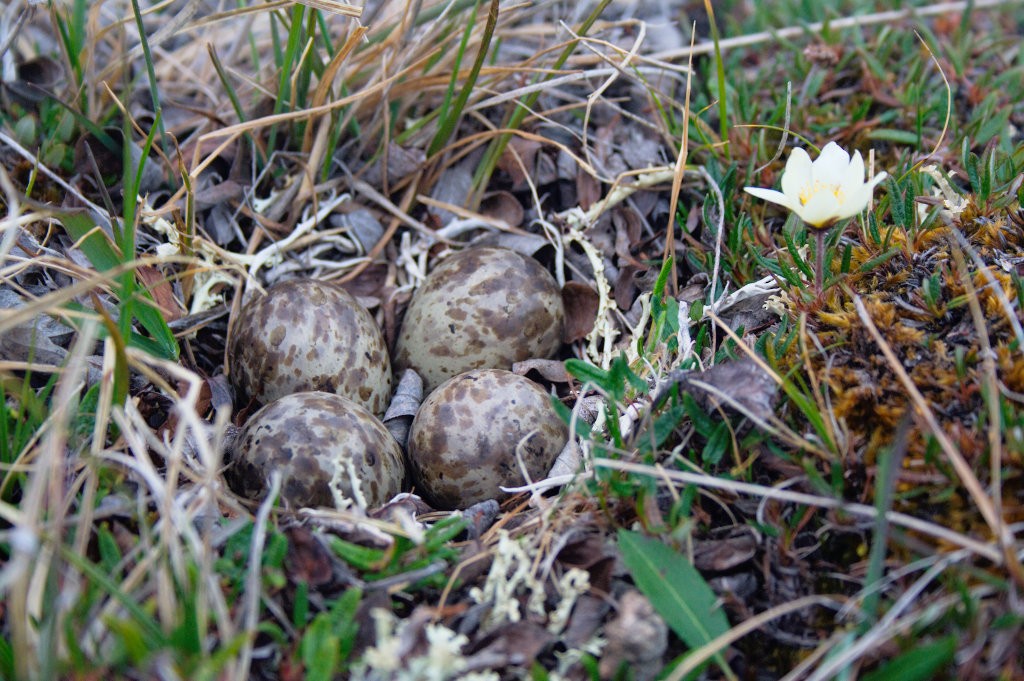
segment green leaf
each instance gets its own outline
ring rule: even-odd
[[[301,656],[305,669],[305,678],[311,681],[331,681],[340,659],[340,649],[338,636],[334,634],[330,614],[326,612],[322,612],[315,618],[303,637],[300,644]]]
[[[384,556],[384,550],[365,547],[342,540],[336,537],[330,537],[330,544],[332,549],[340,558],[353,567],[363,571],[379,569]]]
[[[349,588],[335,602],[330,611],[334,622],[334,631],[339,641],[339,657],[341,662],[346,662],[355,645],[356,639],[359,632],[360,621],[357,614],[362,597],[362,592],[355,588]]]
[[[717,422],[714,427],[702,452],[702,458],[704,463],[711,466],[717,465],[722,459],[730,447],[732,442],[731,433],[727,424],[723,422]]]
[[[159,623],[141,606],[135,596],[127,593],[109,576],[101,568],[85,558],[65,547],[61,547],[61,554],[63,558],[77,568],[90,580],[114,599],[123,607],[132,623],[124,625],[132,632],[136,632],[148,650],[156,649],[164,644],[165,638]]]
[[[13,650],[11,645],[6,638],[0,637],[0,678],[7,679],[15,679],[15,671]]]
[[[676,404],[663,412],[656,418],[650,431],[640,438],[638,443],[642,451],[648,452],[661,446],[677,428],[686,415],[686,408],[681,404]]]
[[[556,396],[551,396],[550,399],[552,405],[556,412],[566,424],[572,423],[572,411],[560,400]],[[575,435],[580,438],[589,439],[591,434],[591,425],[581,418],[577,418],[575,422]]]
[[[55,215],[68,233],[75,240],[92,265],[100,272],[105,272],[122,265],[126,258],[117,249],[102,229],[84,212],[57,212]],[[145,351],[152,355],[165,359],[173,360],[178,358],[179,350],[178,343],[159,309],[153,303],[150,295],[144,292],[136,294],[144,296],[142,300],[131,306],[134,317],[152,338],[147,339],[134,333],[128,334],[128,345]],[[120,300],[122,310],[129,301]]]
[[[447,143],[462,117],[467,101],[475,86],[488,53],[497,22],[499,11],[499,0],[491,0],[486,22],[481,34],[478,52],[467,78],[452,105],[452,100],[457,84],[459,72],[469,39],[475,26],[475,18],[480,6],[480,0],[477,0],[472,19],[467,19],[465,31],[457,52],[455,63],[442,109],[439,127],[428,149],[427,156],[433,156],[441,151]]]
[[[890,661],[878,669],[862,677],[862,681],[925,681],[934,677],[938,671],[952,662],[956,649],[956,641],[954,637],[950,636],[932,643],[915,647]]]
[[[105,525],[100,525],[97,530],[97,545],[100,558],[100,564],[107,573],[113,575],[118,574],[118,566],[122,557],[120,550],[113,535]]]
[[[915,132],[890,128],[877,128],[870,131],[866,135],[868,139],[892,142],[899,144],[903,144],[914,147],[918,147],[919,141],[918,136]]]
[[[683,393],[682,398],[682,404],[686,414],[690,419],[695,428],[700,435],[704,437],[709,437],[713,430],[715,422],[710,419],[693,397],[688,393]]]
[[[114,268],[122,263],[122,257],[115,249],[113,244],[104,232],[83,210],[79,212],[59,212],[55,215],[68,233],[77,243],[92,265],[100,272],[104,272]]]
[[[424,548],[429,552],[434,552],[445,547],[449,541],[453,539],[464,531],[468,527],[469,523],[466,519],[460,516],[454,515],[437,522],[431,527],[427,531],[424,544]]]
[[[578,380],[583,383],[590,383],[599,388],[606,391],[612,391],[611,381],[609,373],[587,362],[573,358],[565,360],[565,368],[567,372]]]
[[[636,584],[675,633],[692,649],[700,648],[730,629],[727,618],[717,603],[717,597],[694,566],[682,555],[659,541],[635,532],[619,529],[618,542],[624,561]],[[723,668],[727,665],[719,653],[715,658]]]

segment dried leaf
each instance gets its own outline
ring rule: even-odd
[[[463,511],[463,516],[469,523],[468,531],[470,536],[474,539],[479,538],[487,529],[491,527],[497,518],[500,508],[496,500],[492,499],[488,499],[472,505]]]
[[[219,205],[238,202],[243,198],[244,190],[240,184],[230,179],[196,189],[194,197],[196,210],[205,210]]]
[[[564,362],[557,360],[536,358],[513,363],[512,368],[513,372],[524,376],[531,371],[535,371],[543,377],[547,381],[555,383],[569,383],[570,377],[565,369]]]
[[[598,293],[588,285],[581,282],[567,282],[562,290],[563,303],[565,308],[566,318],[563,334],[563,342],[572,343],[584,338],[591,332],[594,327],[600,299]]]
[[[150,293],[167,323],[171,322],[181,318],[187,312],[180,304],[174,294],[169,281],[159,269],[151,266],[139,266],[136,270],[138,278]]]
[[[539,251],[550,246],[550,242],[543,236],[527,233],[499,231],[486,234],[472,241],[472,246],[495,246],[509,249],[530,257],[535,257]]]
[[[626,264],[620,268],[619,276],[613,288],[613,295],[617,305],[620,310],[629,310],[633,304],[638,291],[636,280],[638,274],[642,274],[643,270],[637,269],[634,265]]]
[[[60,62],[45,56],[38,56],[18,64],[16,68],[16,78],[8,82],[2,82],[2,90],[5,97],[9,97],[24,107],[31,107],[41,102],[48,97],[54,97],[64,86],[65,79],[64,70]]]
[[[541,146],[540,142],[517,137],[513,137],[509,142],[498,162],[497,167],[508,175],[512,183],[512,190],[520,189],[526,186],[526,179],[535,167],[537,154]]]
[[[627,141],[619,146],[622,157],[628,167],[633,170],[638,170],[665,163],[661,150],[663,146],[658,142],[645,136],[639,127],[629,126],[622,126],[626,131]]]
[[[376,162],[366,171],[363,180],[374,187],[381,187],[384,183],[393,184],[418,171],[426,161],[426,152],[422,149],[413,147],[407,148],[390,141],[387,148],[386,161],[386,177],[381,173],[383,159]]]
[[[671,372],[656,401],[660,400],[672,385],[678,384],[680,389],[690,393],[705,411],[710,411],[720,404],[725,408],[735,410],[715,393],[724,394],[737,404],[741,413],[766,422],[774,413],[774,402],[778,387],[773,377],[751,358],[744,358],[714,366],[703,372],[689,372],[677,371]]]
[[[460,206],[466,205],[468,197],[473,185],[473,167],[468,158],[463,161],[444,170],[441,174],[430,193],[431,197],[439,202]],[[439,226],[444,226],[456,217],[452,212],[438,207],[431,207],[430,211]]]
[[[413,419],[423,399],[423,381],[416,371],[412,369],[406,369],[403,374],[396,389],[395,394],[384,416],[382,422],[403,449],[406,448],[409,430]]]
[[[489,192],[483,199],[479,211],[482,215],[499,220],[512,227],[520,226],[525,218],[522,203],[509,192],[505,191]]]
[[[534,659],[548,646],[554,641],[554,636],[543,627],[530,621],[523,621],[505,625],[467,646],[467,671],[498,668],[506,666],[529,667]]]
[[[580,169],[576,177],[577,200],[580,208],[587,211],[593,204],[600,200],[602,195],[600,183],[593,177]]]
[[[310,588],[317,589],[332,584],[334,573],[334,562],[330,553],[308,528],[296,525],[284,531],[289,543],[289,549],[285,557],[284,566],[288,578],[294,583],[305,582]]]
[[[375,299],[368,304],[360,300],[364,307],[371,309],[379,305],[379,300],[386,298],[390,289],[387,285],[389,273],[389,265],[382,263],[376,263],[368,266],[364,269],[354,279],[346,280],[341,286],[358,299]]]
[[[631,672],[630,676],[638,681],[648,681],[656,677],[662,666],[662,658],[668,645],[668,630],[665,623],[645,596],[636,590],[629,590],[619,599],[617,616],[606,625],[604,635],[607,642],[600,663],[601,678],[615,678],[620,669],[627,669]]]
[[[349,237],[356,245],[359,253],[368,253],[380,240],[384,234],[384,229],[375,214],[366,208],[358,208],[348,212],[337,212],[330,215],[328,220],[332,227],[345,229]]]
[[[552,478],[564,475],[572,475],[581,470],[581,466],[583,459],[582,451],[574,438],[570,438],[556,459],[547,476]]]
[[[577,599],[566,627],[562,634],[562,639],[568,647],[579,648],[591,639],[601,625],[611,606],[605,598],[586,593]]]
[[[753,531],[748,528],[740,528],[728,537],[719,539],[699,540],[694,542],[693,553],[694,566],[699,570],[720,572],[732,569],[750,560],[755,555],[757,547],[757,538]]]

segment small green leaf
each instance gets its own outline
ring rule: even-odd
[[[702,455],[703,462],[710,466],[717,465],[722,459],[729,448],[731,443],[731,434],[727,423],[723,422],[717,422],[712,430],[707,442],[703,450]]]
[[[0,637],[0,678],[9,679],[15,678],[15,671],[13,649],[11,645],[6,638]]]
[[[572,423],[572,411],[560,400],[556,396],[551,396],[550,400],[552,405],[556,412],[566,424]],[[591,425],[581,418],[577,418],[575,422],[575,436],[585,439],[589,439],[591,434]]]
[[[465,518],[457,515],[454,515],[437,522],[427,530],[424,546],[428,552],[434,552],[444,547],[449,541],[453,539],[465,530],[469,524]]]
[[[172,360],[177,359],[180,350],[177,341],[160,311],[153,303],[148,293],[137,293],[144,298],[138,301],[120,300],[122,311],[129,302],[138,302],[131,306],[131,311],[138,322],[153,338],[147,339],[133,332],[127,335],[127,346],[139,348],[154,356]],[[59,212],[55,215],[98,271],[106,272],[122,264],[124,258],[101,228],[84,212],[68,212]]]
[[[947,637],[929,644],[917,646],[886,663],[882,667],[863,676],[861,681],[925,681],[934,677],[938,671],[952,662],[956,649],[956,641],[954,637]]]
[[[608,391],[612,389],[609,372],[603,370],[587,362],[573,358],[565,360],[565,368],[567,372],[578,380],[583,383],[590,383],[603,390]]]
[[[685,407],[681,404],[676,404],[657,416],[649,433],[645,433],[639,440],[638,443],[642,450],[648,452],[661,446],[678,427],[686,415]]]
[[[903,144],[914,147],[918,147],[919,141],[918,136],[915,132],[890,128],[877,128],[870,131],[866,135],[868,139],[892,142],[899,144]]]
[[[300,644],[301,657],[305,668],[305,678],[312,681],[329,681],[333,676],[339,662],[340,643],[338,637],[333,631],[330,613],[322,612],[315,618],[303,637]]]
[[[108,237],[84,211],[78,212],[60,212],[55,215],[71,237],[75,240],[92,265],[100,272],[105,272],[121,264],[122,258]]]
[[[667,283],[668,277],[671,271],[674,259],[669,256],[664,262],[652,290],[652,298],[659,299],[663,297]]]
[[[632,371],[624,355],[621,354],[612,361],[609,371],[611,386],[609,390],[616,400],[621,400],[625,398],[625,388],[627,384],[637,391],[643,393],[647,391],[648,387],[647,382]]]
[[[113,535],[105,525],[102,525],[97,528],[97,545],[100,558],[100,565],[108,574],[115,575],[122,556],[119,548]]]
[[[637,586],[680,639],[693,649],[701,647],[729,630],[728,620],[719,606],[717,597],[697,570],[684,556],[659,541],[631,531],[619,529],[618,540],[623,559]],[[719,654],[715,658],[725,668],[724,658]]]
[[[336,537],[331,537],[330,544],[334,552],[351,566],[363,571],[380,569],[384,555],[383,550],[366,547],[342,540]]]

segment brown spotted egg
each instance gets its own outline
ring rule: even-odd
[[[531,480],[543,479],[568,439],[568,428],[551,405],[549,395],[531,380],[506,370],[484,369],[463,373],[443,383],[426,398],[414,418],[409,437],[409,458],[417,490],[438,509],[460,509],[485,500],[502,497],[500,486],[517,486],[525,483],[517,457],[517,452]]]
[[[535,358],[550,357],[560,346],[565,312],[559,289],[552,275],[534,259],[508,249],[491,247],[473,247],[445,259],[424,281],[409,304],[396,345],[395,368],[413,368],[422,376],[427,393],[445,380],[468,370],[482,368],[510,369],[514,362]]]
[[[254,400],[262,405],[289,394],[304,391],[322,391],[340,394],[361,404],[375,414],[382,416],[390,399],[392,376],[388,352],[379,328],[369,313],[344,289],[331,283],[309,280],[293,280],[275,284],[262,296],[250,300],[241,310],[229,348],[232,382],[242,401]]]
[[[258,410],[240,431],[229,453],[230,463],[225,474],[230,485],[237,493],[248,498],[260,498],[266,494],[271,473],[278,470],[282,477],[280,500],[290,507],[339,507],[349,501],[365,509],[382,505],[400,492],[405,475],[403,456],[394,438],[373,414],[355,402],[339,395],[322,392],[300,392],[283,397]]]

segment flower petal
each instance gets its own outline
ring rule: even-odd
[[[821,155],[813,162],[812,175],[813,181],[831,185],[840,185],[847,176],[848,168],[850,164],[850,158],[847,152],[834,142],[829,142],[822,150]]]
[[[748,193],[758,198],[781,205],[792,211],[797,212],[800,207],[799,200],[777,191],[769,189],[754,187],[745,187],[744,190]]]
[[[867,184],[873,189],[888,176],[887,172],[881,171],[872,178]]]
[[[863,160],[859,151],[855,151],[849,163],[846,173],[846,182],[853,183],[863,183],[865,176],[865,169]]]
[[[812,161],[804,149],[797,147],[792,150],[786,164],[781,180],[782,192],[792,198],[795,202],[799,203],[800,192],[811,184],[812,178]]]
[[[796,211],[803,221],[814,228],[821,229],[827,228],[837,220],[839,207],[836,197],[830,191],[821,191],[814,194],[806,204]]]
[[[872,194],[872,187],[867,184],[863,184],[855,188],[846,195],[843,204],[837,209],[836,219],[843,219],[857,215],[865,209],[870,201]]]

